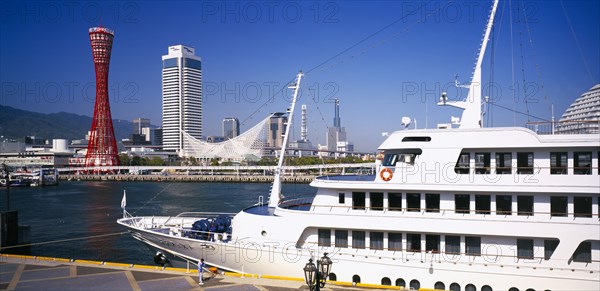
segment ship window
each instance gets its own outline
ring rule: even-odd
[[[533,216],[533,209],[534,207],[533,196],[517,196],[517,207],[518,215],[531,216]]]
[[[318,229],[318,245],[320,246],[324,246],[328,247],[331,246],[331,231],[328,229]]]
[[[398,154],[385,154],[382,164],[384,166],[395,166],[397,161],[398,161]]]
[[[409,137],[404,137],[402,140],[402,142],[427,142],[431,141],[431,137],[423,136],[416,136],[412,137],[408,136]]]
[[[519,289],[515,287],[511,287],[508,291],[519,291]]]
[[[568,164],[568,157],[567,152],[551,152],[550,155],[550,173],[553,174],[560,174],[564,175],[567,174]]]
[[[465,252],[467,255],[476,256],[480,256],[481,254],[481,238],[479,237],[472,237],[466,236],[465,239]]]
[[[521,153],[517,153],[517,173],[520,174],[533,174],[533,161],[534,157],[532,152],[519,152]]]
[[[445,290],[445,284],[442,282],[439,281],[434,284],[434,289],[439,290]]]
[[[345,204],[345,193],[338,193],[339,197],[338,198],[339,204]]]
[[[427,252],[431,251],[433,253],[439,253],[440,247],[440,236],[438,235],[426,235],[426,250]]]
[[[370,249],[379,250],[383,250],[383,232],[370,232]]]
[[[377,192],[371,192],[370,195],[370,200],[371,210],[380,211],[384,210],[383,209],[383,193]]]
[[[392,285],[391,284],[391,280],[387,277],[385,277],[381,279],[381,285],[388,286]]]
[[[469,174],[470,162],[470,153],[461,153],[459,157],[455,166],[455,173],[460,174]]]
[[[568,216],[567,210],[568,204],[567,196],[552,196],[550,197],[551,209],[551,216],[565,217]]]
[[[422,153],[422,150],[417,148],[411,148],[413,149],[390,150],[385,152],[384,158],[382,164],[384,166],[391,167],[395,166],[397,162],[403,162],[409,164],[414,164],[416,157]]]
[[[420,282],[417,280],[415,279],[410,281],[410,288],[414,290],[419,290],[420,288]]]
[[[478,174],[489,174],[490,172],[490,153],[475,153],[475,173]]]
[[[493,290],[489,285],[485,285],[481,287],[481,291],[493,291]]]
[[[395,286],[406,287],[405,279],[404,281],[402,278],[398,278],[397,280],[396,278],[395,285]]]
[[[476,214],[490,214],[491,204],[491,202],[490,195],[475,195]]]
[[[574,197],[574,216],[577,217],[592,217],[592,197]]]
[[[496,153],[496,174],[511,174],[512,158],[512,154],[510,153]]]
[[[425,194],[426,210],[426,212],[440,212],[440,194]]]
[[[512,196],[510,195],[496,195],[496,214],[499,215],[512,215]]]
[[[335,230],[335,246],[339,248],[347,248],[348,246],[348,231],[346,230]]]
[[[417,212],[420,211],[420,194],[418,193],[408,193],[406,194],[407,204],[407,211]]]
[[[573,261],[578,262],[592,263],[591,262],[591,242],[589,241],[583,241],[578,247],[573,255]]]
[[[449,235],[445,236],[445,252],[449,254],[460,254],[460,236],[447,236]]]
[[[353,275],[352,280],[353,283],[360,283],[361,281],[360,276],[358,275]]]
[[[402,194],[400,193],[388,193],[388,207],[390,211],[401,211],[402,209]]]
[[[416,234],[408,233],[407,236],[407,250],[409,251],[416,252],[420,252],[421,250],[421,236],[420,234]]]
[[[352,192],[353,208],[353,209],[360,210],[364,210],[365,208],[365,192]]]
[[[535,257],[533,256],[534,250],[534,244],[533,239],[517,239],[517,257],[523,259],[532,259]]]
[[[549,240],[544,240],[544,260],[549,260],[556,249],[559,243],[559,240],[555,239],[547,239]]]
[[[388,233],[388,250],[395,251],[401,251],[402,249],[402,233]]]
[[[455,212],[458,213],[467,213],[467,215],[470,211],[470,195],[466,194],[455,194]]]
[[[328,280],[331,281],[337,281],[337,275],[334,273],[330,273],[328,276]]]
[[[574,155],[574,174],[579,175],[586,175],[591,174],[591,152],[575,152]]]
[[[365,232],[363,231],[352,231],[352,248],[359,249],[364,249],[365,247]]]
[[[461,291],[461,288],[459,284],[457,283],[452,283],[451,285],[450,283],[449,290],[454,291]]]
[[[475,286],[473,284],[469,284],[465,286],[465,291],[475,291],[477,290]]]

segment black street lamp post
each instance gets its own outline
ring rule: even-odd
[[[311,257],[307,263],[304,268],[305,280],[311,291],[320,291],[320,288],[324,287],[328,276],[329,276],[332,265],[332,261],[327,255],[325,252],[321,259],[316,260],[316,267]]]

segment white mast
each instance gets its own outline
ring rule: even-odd
[[[283,168],[283,163],[287,146],[289,135],[291,130],[294,111],[295,106],[300,86],[300,82],[303,75],[302,71],[300,71],[297,76],[295,83],[289,85],[288,88],[290,89],[294,89],[293,97],[291,106],[288,110],[288,120],[286,124],[286,128],[277,167],[275,170],[275,175],[274,180],[269,198],[268,207],[276,207],[279,203],[280,199],[282,199],[281,188],[281,176]]]
[[[478,128],[482,127],[481,96],[482,85],[481,78],[481,67],[484,56],[491,31],[498,3],[498,0],[494,0],[494,2],[489,17],[484,36],[478,56],[477,62],[475,66],[471,82],[468,86],[469,92],[466,101],[447,101],[447,96],[443,92],[438,105],[447,105],[459,108],[464,109],[460,123],[460,128]]]

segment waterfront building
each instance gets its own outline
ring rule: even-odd
[[[144,134],[142,131],[143,127],[144,128],[150,127],[150,119],[146,118],[137,118],[133,120],[133,133],[136,134]]]
[[[347,140],[347,135],[344,127],[341,126],[340,110],[340,103],[339,99],[335,99],[335,113],[333,121],[333,127],[329,127],[327,130],[326,145],[326,150],[330,152],[339,152],[337,151],[346,152],[350,152],[354,151],[354,147],[352,143]]]
[[[148,144],[152,144],[154,132],[151,127],[143,127],[141,130],[141,134],[144,135],[145,140],[147,143]]]
[[[46,140],[43,138],[39,136],[26,136],[25,139],[25,144],[30,145],[42,145],[46,144]]]
[[[571,104],[566,110],[560,119],[559,123],[556,128],[557,133],[565,134],[566,133],[598,133],[600,128],[600,84],[597,84],[588,91],[584,93]]]
[[[267,140],[267,146],[274,148],[281,148],[283,141],[283,136],[287,123],[287,116],[284,115],[284,113],[274,113],[272,117],[269,120],[267,124],[268,129]]]
[[[227,138],[223,136],[207,136],[206,141],[208,143],[219,143],[224,141],[228,139]]]
[[[197,139],[202,139],[202,81],[201,58],[195,55],[194,48],[182,45],[169,46],[167,55],[162,56],[162,141],[163,149],[173,151],[182,152],[184,145],[182,135],[185,133]]]
[[[225,138],[230,139],[235,137],[239,135],[240,133],[240,129],[239,120],[234,117],[231,117],[223,119],[222,126],[222,134]]]
[[[162,128],[158,128],[154,129],[152,129],[150,130],[154,133],[150,135],[152,136],[151,137],[152,145],[161,146],[163,145],[162,130]]]

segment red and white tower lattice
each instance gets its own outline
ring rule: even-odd
[[[118,151],[114,134],[108,92],[108,76],[110,59],[114,33],[112,30],[102,27],[94,27],[89,29],[89,33],[92,49],[96,78],[96,95],[93,119],[85,162],[85,166],[118,166],[119,162]]]

